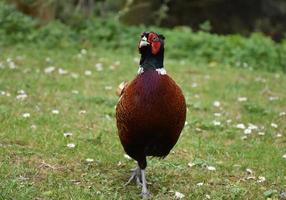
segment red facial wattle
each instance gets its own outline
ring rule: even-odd
[[[148,37],[148,41],[151,45],[151,50],[152,54],[156,55],[160,50],[161,46],[161,43],[159,38],[158,35],[152,32],[150,33],[149,33]]]

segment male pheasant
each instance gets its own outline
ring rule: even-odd
[[[116,115],[118,134],[122,145],[126,153],[138,163],[137,168],[133,170],[132,176],[126,184],[130,183],[134,178],[138,184],[142,186],[142,194],[143,198],[148,198],[149,194],[147,187],[145,173],[145,169],[147,165],[146,157],[150,156],[163,158],[167,156],[177,141],[184,126],[186,115],[186,106],[185,99],[181,90],[174,80],[167,75],[163,65],[164,55],[164,36],[153,32],[144,32],[141,36],[138,48],[141,55],[140,64],[137,76],[123,88],[119,101],[116,108]]]

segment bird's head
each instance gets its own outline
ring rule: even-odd
[[[158,53],[164,49],[164,41],[165,37],[163,35],[155,33],[156,32],[145,32],[141,34],[141,36],[138,47],[139,51],[141,54],[146,53],[152,53],[153,55],[157,55]]]

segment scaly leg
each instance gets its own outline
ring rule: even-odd
[[[150,194],[147,188],[147,183],[145,174],[145,170],[142,169],[141,171],[142,181],[142,195],[143,199],[148,199],[150,195]]]
[[[141,171],[139,166],[135,167],[137,168],[131,170],[132,172],[131,176],[127,182],[127,183],[124,184],[124,186],[126,186],[134,179],[135,179],[138,186],[142,186],[141,179]]]

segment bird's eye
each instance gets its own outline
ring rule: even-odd
[[[160,41],[159,40],[159,38],[157,37],[155,37],[151,40],[154,42]]]

